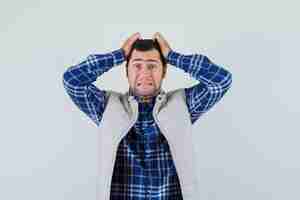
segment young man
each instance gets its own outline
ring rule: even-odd
[[[232,76],[228,70],[213,63],[206,56],[199,54],[184,55],[174,51],[160,33],[156,32],[151,39],[142,39],[138,32],[128,38],[120,49],[104,54],[97,54],[89,55],[86,60],[67,69],[63,76],[63,83],[67,93],[80,110],[87,114],[99,128],[100,144],[100,169],[99,199],[121,200],[119,199],[152,199],[197,200],[195,158],[192,146],[191,127],[201,115],[209,110],[221,99],[231,86]],[[97,78],[115,66],[119,65],[126,60],[126,74],[130,89],[124,93],[107,90],[101,90],[92,84]],[[166,93],[161,86],[167,71],[167,63],[177,67],[200,82],[192,87],[175,89]]]

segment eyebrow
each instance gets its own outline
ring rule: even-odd
[[[157,60],[151,59],[148,59],[143,61],[151,61],[154,62],[159,63]],[[140,58],[136,58],[138,59],[133,59],[132,62],[137,61],[142,61],[144,60]]]

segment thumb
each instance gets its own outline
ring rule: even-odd
[[[141,35],[142,34],[138,33],[132,38],[131,37],[130,43],[129,41],[130,44],[130,48],[136,40],[142,39]]]
[[[157,32],[153,35],[152,39],[153,37],[153,40],[158,39],[156,40],[160,41],[160,38],[158,33]]]

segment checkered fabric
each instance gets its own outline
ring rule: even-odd
[[[181,190],[177,172],[175,167],[167,140],[161,133],[152,116],[153,107],[156,99],[156,95],[152,96],[147,102],[141,97],[133,94],[138,103],[139,109],[139,114],[138,119],[127,135],[121,141],[118,147],[116,161],[114,165],[113,175],[111,185],[110,200],[140,200],[144,199],[159,200],[182,200]],[[193,78],[199,81],[199,83],[185,89],[186,103],[190,115],[191,123],[194,124],[199,118],[219,101],[230,87],[232,82],[232,75],[228,70],[211,62],[206,56],[198,54],[184,55],[172,50],[167,57],[167,62],[189,74]],[[99,127],[102,117],[107,101],[106,91],[99,88],[92,84],[100,76],[115,66],[120,65],[125,59],[125,55],[123,49],[119,49],[109,53],[88,55],[87,59],[76,65],[69,67],[63,75],[63,84],[67,93],[80,110],[82,111]]]

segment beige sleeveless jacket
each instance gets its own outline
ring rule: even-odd
[[[193,149],[192,138],[192,126],[185,99],[184,87],[172,91],[166,92],[162,89],[158,95],[153,110],[153,117],[161,131],[161,132],[167,139],[179,179],[183,197],[184,200],[197,200],[198,196],[195,163],[196,162]],[[123,94],[113,91],[108,90],[107,93],[108,97],[108,101],[99,126],[99,173],[97,195],[97,200],[109,200],[111,182],[116,155],[119,143],[129,131],[136,121],[138,116],[138,102],[127,92]]]

